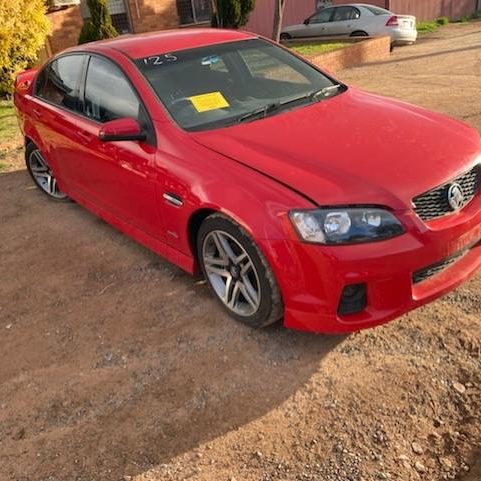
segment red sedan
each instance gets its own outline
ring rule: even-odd
[[[72,199],[188,272],[202,271],[212,291],[232,317],[256,328],[282,319],[286,327],[319,332],[346,332],[381,324],[446,293],[475,274],[481,265],[480,137],[475,130],[459,122],[424,109],[350,88],[279,45],[245,32],[191,29],[122,38],[81,46],[59,54],[38,71],[26,71],[17,77],[15,100],[25,140],[26,164],[35,184],[52,200]]]

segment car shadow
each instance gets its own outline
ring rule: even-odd
[[[2,254],[0,277],[10,281],[0,283],[0,299],[7,299],[0,312],[0,376],[0,463],[3,473],[15,479],[42,480],[92,479],[117,480],[136,475],[263,416],[280,406],[306,384],[327,356],[346,337],[313,335],[285,330],[278,325],[262,330],[254,330],[232,321],[213,300],[205,284],[187,275],[137,244],[74,203],[54,203],[32,187],[25,171],[0,174],[0,242]]]
[[[473,46],[471,47],[461,48],[438,51],[426,54],[418,55],[406,56],[400,59],[394,59],[383,61],[376,62],[372,65],[383,65],[403,63],[422,59],[427,58],[437,57],[441,57],[447,55],[458,52],[464,52],[474,50],[479,50],[480,46]]]

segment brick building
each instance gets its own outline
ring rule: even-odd
[[[108,4],[113,23],[120,34],[131,33],[138,33],[173,28],[204,25],[209,26],[211,18],[211,0],[108,0]],[[74,6],[59,10],[49,12],[48,16],[52,24],[53,30],[48,42],[48,48],[52,54],[66,48],[77,44],[80,31],[85,20],[89,15],[89,11],[86,5],[86,1],[82,0],[80,6]]]
[[[136,33],[175,28],[187,28],[191,26],[210,26],[212,0],[107,0],[113,23],[120,34]],[[411,14],[415,15],[421,20],[438,17],[444,15],[454,19],[473,13],[481,2],[480,0],[363,0],[360,3],[368,3],[388,8],[398,13]],[[53,26],[53,31],[47,45],[47,53],[51,54],[77,44],[79,34],[85,19],[90,15],[85,0],[81,0],[80,6],[74,6],[61,10],[53,11],[48,14]],[[351,2],[348,0],[287,0],[284,15],[284,25],[299,23],[314,12],[317,7],[328,3],[337,4]],[[274,0],[257,0],[255,9],[252,13],[246,29],[269,37],[272,32]]]

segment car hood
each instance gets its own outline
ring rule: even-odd
[[[360,204],[387,205],[394,209],[410,209],[412,198],[454,178],[474,165],[476,156],[481,150],[481,141],[477,131],[460,122],[409,104],[356,90],[350,89],[336,97],[260,120],[225,128],[192,134],[195,140],[206,147],[260,172],[301,193],[319,205]]]

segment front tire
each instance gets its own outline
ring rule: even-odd
[[[46,195],[52,200],[61,201],[68,200],[67,196],[59,190],[57,180],[54,175],[47,162],[36,145],[31,142],[29,142],[26,147],[25,152],[25,158],[27,169],[36,186]]]
[[[251,327],[259,328],[264,327],[281,319],[283,314],[283,305],[280,292],[272,271],[265,258],[247,232],[240,226],[222,214],[213,214],[205,219],[200,228],[197,237],[197,252],[200,266],[210,288],[227,312],[235,319]]]
[[[290,34],[286,33],[281,33],[280,36],[280,40],[283,41],[287,41],[292,39],[292,36]]]

